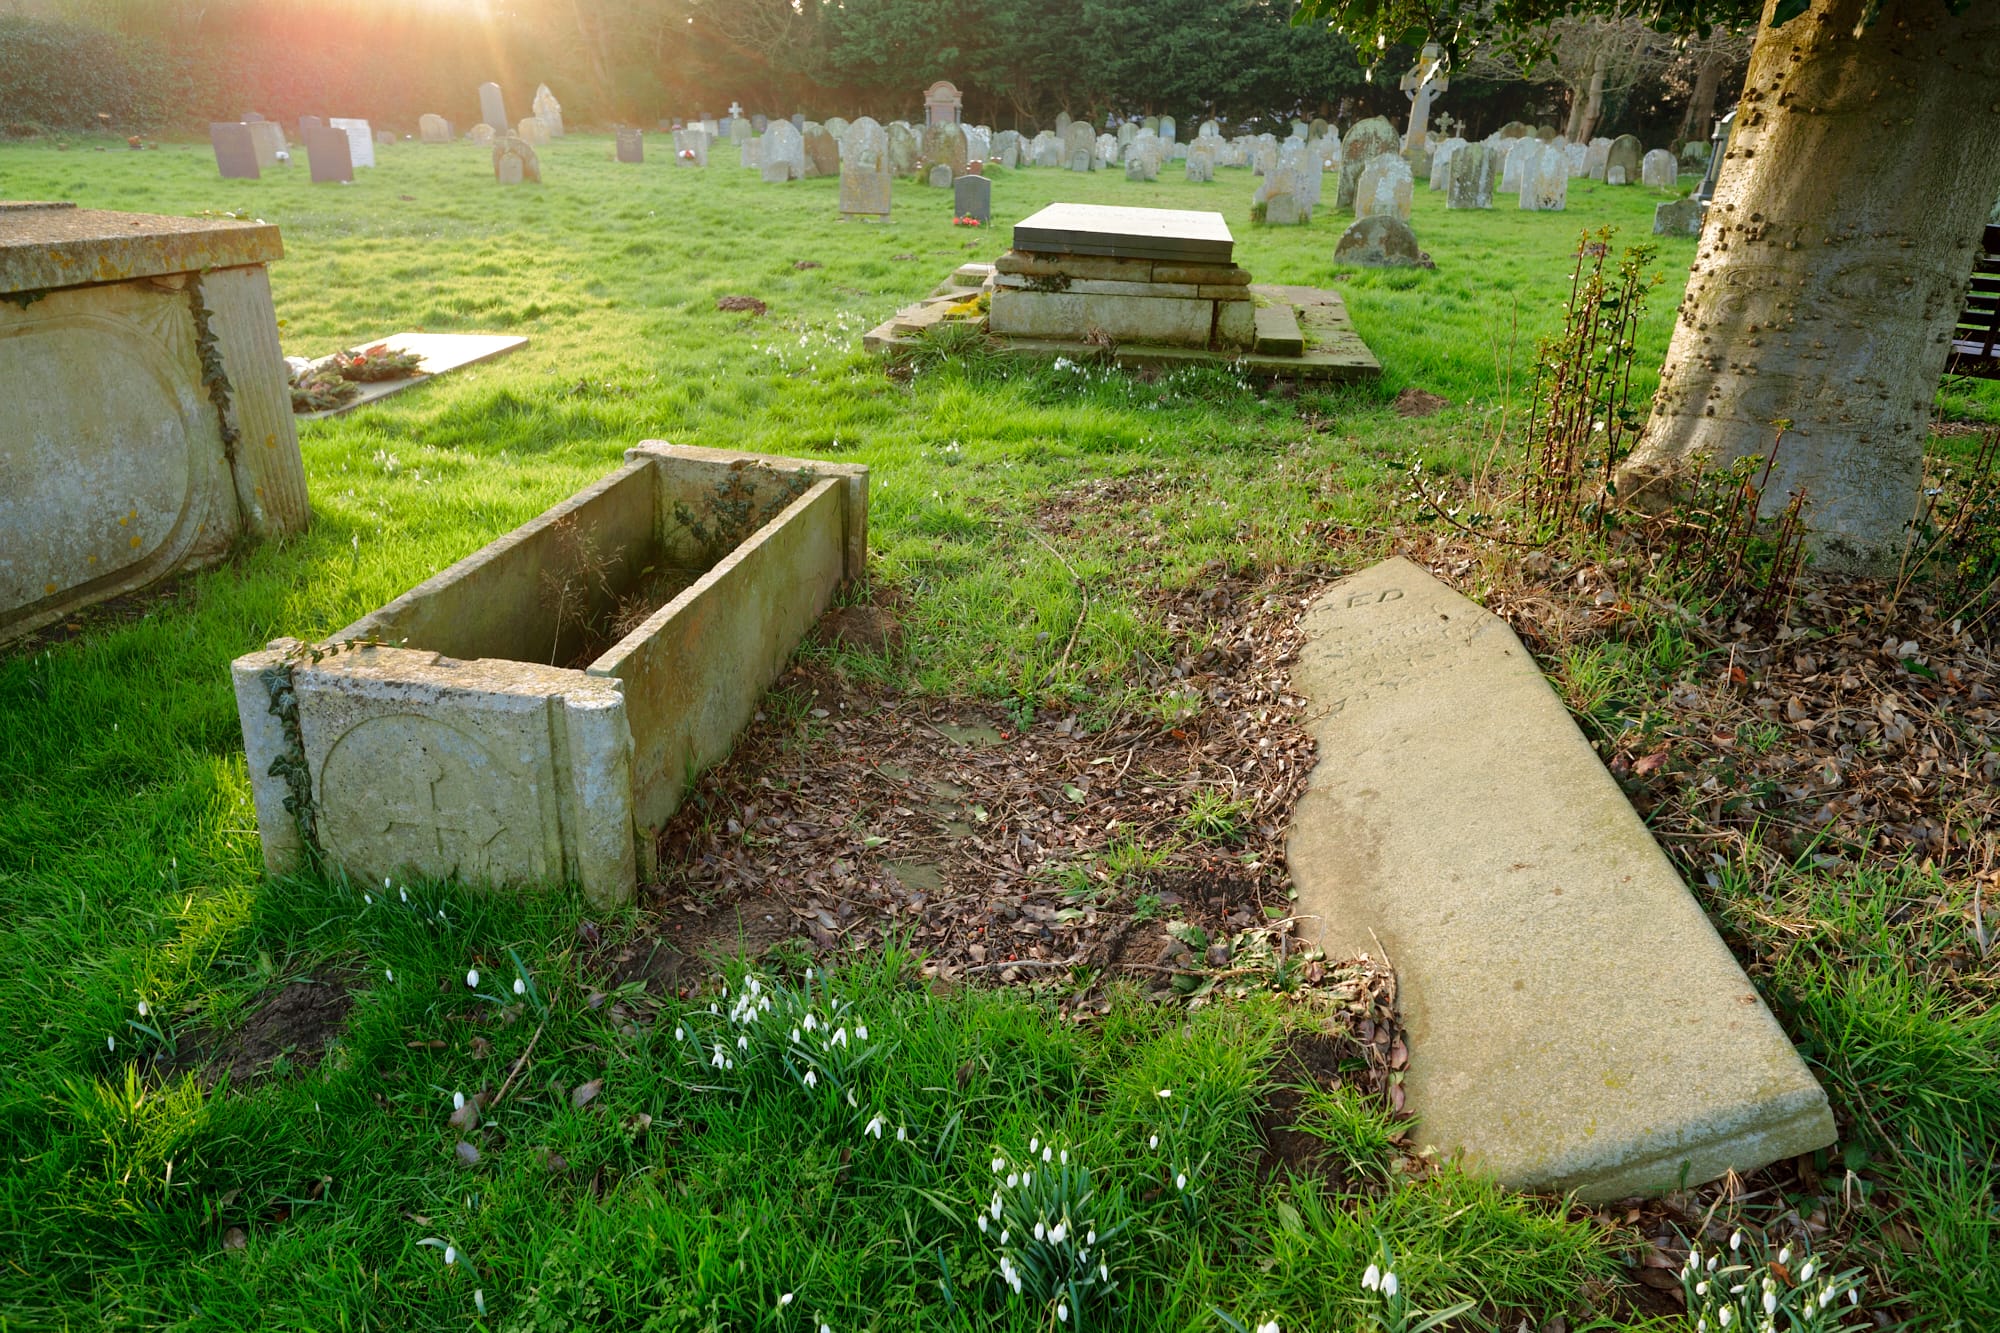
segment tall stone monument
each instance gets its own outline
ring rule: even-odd
[[[1415,65],[1403,75],[1399,86],[1412,106],[1407,130],[1403,138],[1404,151],[1419,151],[1426,148],[1430,110],[1436,97],[1450,88],[1445,58],[1441,47],[1435,41],[1424,45]]]
[[[512,123],[508,119],[503,95],[498,83],[488,82],[480,85],[478,92],[481,109],[481,122],[494,128],[497,133]]]

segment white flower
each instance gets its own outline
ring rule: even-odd
[[[372,905],[372,895],[368,893],[364,892],[364,905]]]
[[[991,1162],[991,1168],[994,1174],[998,1174],[1003,1170],[1005,1164],[1003,1158],[995,1157]]]
[[[778,1302],[778,1307],[782,1309],[790,1305],[793,1301],[795,1297],[795,1293],[791,1292],[786,1292],[781,1295]]]
[[[1048,1239],[1051,1244],[1056,1245],[1062,1244],[1068,1234],[1064,1224],[1059,1222],[1049,1229]]]
[[[525,996],[527,989],[525,979],[517,977],[513,983],[513,992],[518,996]]]
[[[818,1081],[816,1071],[809,1069],[804,1076],[804,1082],[807,1087],[816,1087]]]
[[[1037,1151],[1040,1147],[1040,1142],[1038,1138],[1031,1137],[1030,1150],[1031,1154]]]
[[[1835,1290],[1831,1285],[1823,1289],[1818,1299],[1818,1304],[1821,1309],[1827,1308],[1833,1301],[1836,1295]]]
[[[385,968],[385,977],[388,982],[393,983],[395,979],[393,971],[394,970]]]
[[[1732,1251],[1736,1251],[1740,1250],[1743,1238],[1743,1232],[1739,1229],[1732,1233],[1729,1244]]]
[[[1726,1327],[1733,1321],[1733,1312],[1731,1307],[1727,1306],[1723,1306],[1719,1312],[1719,1323],[1721,1327]]]
[[[858,1103],[855,1094],[851,1088],[846,1093],[846,1101],[850,1108],[858,1108]]]
[[[1778,1304],[1776,1294],[1768,1289],[1763,1296],[1762,1303],[1764,1311],[1768,1315],[1774,1314]]]
[[[1060,1152],[1059,1159],[1062,1164],[1067,1165],[1069,1160],[1069,1155],[1066,1149]]]
[[[855,1031],[855,1036],[860,1040],[868,1040],[868,1031],[865,1025],[857,1024]]]
[[[443,1255],[444,1263],[448,1266],[455,1265],[457,1258],[457,1252],[453,1246],[447,1245],[444,1250]]]
[[[1280,1333],[1280,1326],[1276,1320],[1271,1320],[1259,1324],[1256,1328],[1255,1333]]]
[[[805,1030],[809,1032],[814,1031],[818,1028],[814,1014],[808,1013],[803,1024]]]
[[[1037,1221],[1034,1226],[1033,1231],[1033,1235],[1038,1242],[1043,1239],[1045,1235],[1045,1230],[1043,1222]]]
[[[476,1308],[479,1314],[483,1316],[487,1313],[483,1289],[475,1289],[474,1296]]]
[[[1697,1295],[1703,1296],[1707,1295],[1709,1288],[1709,1283],[1705,1280],[1697,1282],[1695,1290]]]
[[[142,999],[137,1003],[137,1013],[142,1018],[148,1016],[149,1012],[149,1007],[146,1001]]]
[[[1397,1276],[1391,1271],[1385,1271],[1382,1276],[1381,1285],[1382,1295],[1386,1298],[1392,1298],[1396,1295],[1399,1285]]]
[[[868,1122],[863,1131],[865,1136],[873,1136],[879,1141],[883,1124],[883,1117],[877,1115]]]
[[[823,1322],[819,1324],[818,1333],[833,1333],[829,1325]]]
[[[997,1191],[990,1205],[991,1216],[997,1221],[1000,1218],[1002,1210],[1002,1201]]]
[[[905,1126],[899,1126],[896,1133],[896,1138],[898,1142],[906,1142],[908,1137],[907,1130]]]
[[[1109,1281],[1108,1267],[1104,1262],[1100,1261],[1099,1272],[1101,1280]]]
[[[1069,1312],[1066,1302],[1059,1302],[1057,1309],[1057,1315],[1059,1322],[1067,1322]]]
[[[1095,1246],[1097,1241],[1097,1234],[1093,1228],[1088,1231],[1086,1238],[1086,1246]]]
[[[1011,1190],[1017,1187],[1020,1179],[1019,1174],[1010,1172],[1007,1177],[1005,1183],[1007,1189]]]
[[[466,975],[466,983],[469,988],[476,988],[480,983],[480,975],[477,969],[469,969]]]
[[[1187,1183],[1187,1175],[1183,1172],[1176,1175],[1176,1187],[1180,1190],[1185,1190]]]
[[[1816,1270],[1814,1262],[1808,1258],[1801,1267],[1799,1278],[1801,1285],[1811,1279]]]
[[[115,1051],[115,1036],[111,1035],[107,1035],[106,1042],[108,1051]]]
[[[1364,1289],[1373,1290],[1379,1289],[1380,1283],[1380,1270],[1376,1264],[1371,1263],[1362,1276],[1361,1283]]]
[[[1159,1141],[1159,1136],[1155,1133],[1149,1137],[1149,1148],[1157,1150]]]
[[[719,1043],[714,1044],[711,1063],[714,1067],[722,1068],[727,1058],[723,1046]]]
[[[1859,1286],[1848,1290],[1848,1298],[1851,1305],[1858,1305],[1859,1295]]]
[[[1778,1262],[1781,1264],[1789,1264],[1791,1257],[1791,1251],[1789,1246],[1783,1246],[1778,1255]]]
[[[465,1099],[462,1092],[454,1091],[452,1099],[455,1111],[462,1110],[465,1104]]]
[[[1165,1099],[1170,1098],[1172,1094],[1172,1090],[1163,1088],[1156,1092],[1156,1096],[1161,1099]]]
[[[1003,1227],[1000,1238],[1000,1242],[1003,1246],[1010,1242],[1010,1231]]]
[[[399,889],[400,900],[406,904],[408,901],[408,896],[406,887]]]
[[[984,1235],[988,1230],[988,1220],[986,1214],[983,1212],[977,1215],[976,1220],[979,1229]]]
[[[1046,1145],[1041,1152],[1041,1160],[1045,1163],[1051,1162],[1053,1156],[1052,1149]]]
[[[686,1038],[685,1027],[677,1025],[674,1035],[676,1041],[684,1041]]]
[[[747,1036],[739,1035],[736,1045],[738,1050],[747,1051],[748,1045],[748,1041]]]

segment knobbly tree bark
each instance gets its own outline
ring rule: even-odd
[[[1926,424],[1983,225],[2000,189],[2000,5],[1977,0],[1954,17],[1943,0],[1884,0],[1874,21],[1862,27],[1867,0],[1813,0],[1808,11],[1773,29],[1774,0],[1767,0],[1737,119],[1644,437],[1620,472],[1620,494],[1645,506],[1660,503],[1697,470],[1768,452],[1785,432],[1763,504],[1768,515],[1804,489],[1813,549],[1820,567],[1864,571],[1890,569],[1902,554],[1918,498]]]

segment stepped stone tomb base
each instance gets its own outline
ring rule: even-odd
[[[0,641],[39,629],[88,604],[145,587],[183,568],[218,561],[241,535],[282,536],[303,530],[311,517],[266,266],[284,253],[277,228],[267,224],[86,210],[66,203],[0,203],[0,546]]]
[[[990,264],[964,264],[924,300],[904,309],[865,336],[864,346],[875,352],[911,346],[930,328],[952,321],[974,324],[1001,350],[1027,357],[1108,357],[1125,366],[1164,368],[1194,364],[1227,364],[1257,373],[1316,379],[1358,379],[1379,376],[1380,365],[1352,329],[1339,294],[1328,290],[1260,285],[1233,260],[1233,238],[1219,213],[1057,203],[1015,224],[1012,248]]]
[[[1331,956],[1371,955],[1394,967],[1410,1049],[1404,1089],[1420,1141],[1507,1185],[1600,1201],[1685,1187],[1827,1146],[1837,1132],[1824,1092],[1519,640],[1504,622],[1403,559],[1380,563],[1336,585],[1308,610],[1295,684],[1306,698],[1320,760],[1297,807],[1287,852],[1306,929]]]
[[[600,906],[631,901],[639,875],[654,870],[657,832],[682,801],[693,775],[720,760],[835,591],[866,566],[867,468],[648,442],[628,451],[622,468],[315,646],[283,639],[232,664],[236,695],[267,871],[284,875],[317,860],[371,884],[402,874],[524,889],[569,880]]]

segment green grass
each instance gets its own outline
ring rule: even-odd
[[[891,662],[845,663],[909,689],[1084,711],[1183,706],[1133,694],[1129,671],[1168,642],[1145,594],[1218,568],[1351,567],[1388,549],[1402,462],[1471,472],[1519,418],[1536,339],[1556,327],[1578,231],[1608,223],[1650,243],[1651,194],[1574,182],[1569,214],[1451,213],[1420,189],[1415,225],[1438,270],[1338,274],[1333,209],[1304,229],[1253,228],[1248,172],[1224,169],[1210,186],[1041,171],[997,175],[991,232],[953,229],[948,195],[900,182],[889,225],[838,222],[833,180],[765,186],[721,152],[707,171],[614,165],[607,138],[571,138],[544,149],[545,187],[501,190],[480,150],[395,145],[352,186],[309,186],[302,167],[257,183],[219,181],[206,145],[166,144],[158,153],[0,146],[6,194],[149,212],[238,211],[280,224],[289,256],[271,269],[287,352],[317,354],[402,329],[526,333],[529,348],[301,434],[316,518],[307,534],[188,578],[141,619],[93,624],[71,643],[0,659],[0,950],[0,1327],[762,1328],[1047,1327],[1047,1315],[1002,1297],[970,1214],[990,1188],[989,1155],[1053,1133],[1125,1194],[1132,1218],[1114,1327],[1219,1328],[1209,1306],[1294,1329],[1355,1326],[1364,1307],[1356,1279],[1386,1235],[1423,1304],[1472,1298],[1541,1323],[1609,1273],[1611,1244],[1551,1205],[1452,1177],[1337,1198],[1306,1184],[1259,1185],[1245,1153],[1287,1012],[1273,999],[1185,1013],[1125,996],[1093,1027],[1069,1023],[1050,998],[926,991],[892,958],[865,962],[836,982],[893,1052],[868,1077],[869,1102],[911,1128],[910,1146],[860,1140],[861,1117],[771,1076],[719,1090],[670,1043],[677,1010],[635,1028],[636,999],[592,1007],[574,954],[575,902],[503,903],[412,885],[417,906],[366,904],[342,884],[263,881],[226,663],[276,635],[324,636],[598,477],[642,437],[869,463],[873,575],[904,598],[908,650]],[[1286,396],[1213,371],[1163,379],[940,364],[901,384],[858,350],[860,334],[968,258],[991,258],[1011,223],[1052,198],[1220,209],[1259,281],[1338,285],[1386,373],[1379,384]],[[1830,1086],[1872,1184],[1917,1248],[1884,1242],[1876,1268],[1927,1328],[2000,1325],[1991,1136],[2000,1106],[1990,997],[1969,1004],[1925,962],[1950,945],[1896,903],[1931,888],[1827,872],[1796,886],[1798,929],[1766,986]],[[333,971],[357,978],[357,1002],[335,1053],[315,1072],[207,1094],[191,1080],[130,1079],[139,998],[162,1034],[228,1028],[278,982]],[[454,1159],[450,1093],[499,1088],[541,1018],[472,997],[467,967],[511,983],[514,948],[552,1006],[533,1061],[468,1168]],[[1609,726],[1686,644],[1663,640],[1575,667],[1586,717]],[[1208,1172],[1191,1212],[1157,1184],[1152,1091],[1171,1084],[1199,1109],[1183,1152]],[[1389,1126],[1368,1106],[1334,1100],[1312,1114],[1362,1176],[1382,1170]],[[1637,364],[1657,366],[1693,241],[1667,240]],[[1112,509],[1080,512],[1053,552],[1026,530],[1070,486],[1120,482]],[[1772,929],[1760,889],[1726,883],[1706,900],[1739,941]],[[1181,836],[1226,841],[1236,816],[1223,792]],[[1413,421],[1389,407],[1406,386],[1444,395],[1450,408]],[[764,318],[716,312],[715,298],[740,292],[770,303]],[[468,1261],[448,1272],[427,1236],[449,1240]],[[579,1110],[567,1090],[602,1076],[603,1094]],[[1971,389],[1960,410],[1991,413],[1993,395]]]

